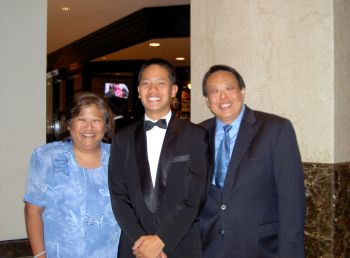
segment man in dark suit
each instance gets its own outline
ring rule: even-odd
[[[204,258],[304,258],[304,230],[305,196],[303,170],[296,138],[291,122],[284,118],[274,115],[251,110],[248,106],[244,105],[245,85],[241,75],[231,67],[224,65],[216,65],[211,67],[204,77],[202,85],[203,92],[207,105],[215,117],[200,123],[208,130],[211,153],[214,169],[210,180],[211,184],[205,206],[200,215],[200,221]]]
[[[131,121],[129,118],[127,110],[127,99],[113,96],[106,99],[109,107],[113,114],[114,126],[114,131],[118,131],[125,127],[131,123]]]
[[[167,62],[161,59],[151,59],[142,66],[139,75],[139,83],[138,90],[141,101],[145,109],[145,118],[117,132],[112,141],[109,170],[109,185],[113,211],[122,231],[119,247],[119,258],[137,257],[162,258],[202,258],[199,224],[197,217],[204,202],[208,177],[209,158],[208,139],[206,130],[199,126],[177,118],[171,112],[171,100],[177,93],[176,77],[173,67]]]

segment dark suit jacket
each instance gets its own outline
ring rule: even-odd
[[[290,121],[274,115],[253,111],[247,107],[241,123],[226,177],[224,187],[222,191],[211,185],[207,200],[200,217],[200,222],[204,254],[204,258],[304,258],[304,228],[305,198],[303,170],[294,130]],[[204,121],[201,125],[208,129],[212,159],[214,159],[215,148],[214,143],[216,120],[214,118]]]
[[[131,249],[134,242],[143,235],[157,234],[165,244],[164,250],[169,258],[202,258],[199,225],[197,217],[204,202],[208,177],[208,166],[209,158],[208,139],[206,130],[199,126],[176,118],[172,116],[167,129],[160,156],[155,188],[152,185],[147,155],[146,135],[143,126],[143,119],[117,132],[112,140],[109,170],[109,184],[113,211],[122,231],[119,247],[119,257],[124,258],[134,257]]]
[[[115,117],[114,120],[114,130],[115,132],[120,130],[129,125],[131,122],[129,118],[125,116],[123,116],[121,117],[116,119]]]

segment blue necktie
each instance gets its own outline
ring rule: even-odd
[[[229,132],[232,127],[232,125],[226,125],[223,127],[224,133],[224,135],[220,144],[219,147],[216,160],[215,173],[215,185],[218,187],[223,188],[224,183],[227,170],[230,159],[230,139]]]

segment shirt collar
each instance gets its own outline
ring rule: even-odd
[[[172,114],[171,110],[170,109],[168,113],[166,116],[159,118],[162,119],[166,119],[167,125],[169,125],[169,122],[171,118]],[[144,118],[145,122],[147,120],[154,122],[158,121],[157,120],[153,120],[150,118],[145,114],[145,120]]]

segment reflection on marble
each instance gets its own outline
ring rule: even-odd
[[[31,256],[31,251],[28,239],[16,239],[18,240],[0,241],[0,257],[3,258],[14,258],[27,256]]]
[[[305,230],[305,234],[306,254],[308,258],[345,258],[350,257],[350,192],[349,188],[350,180],[350,163],[332,164],[304,163],[305,179],[307,202],[307,210]]]

